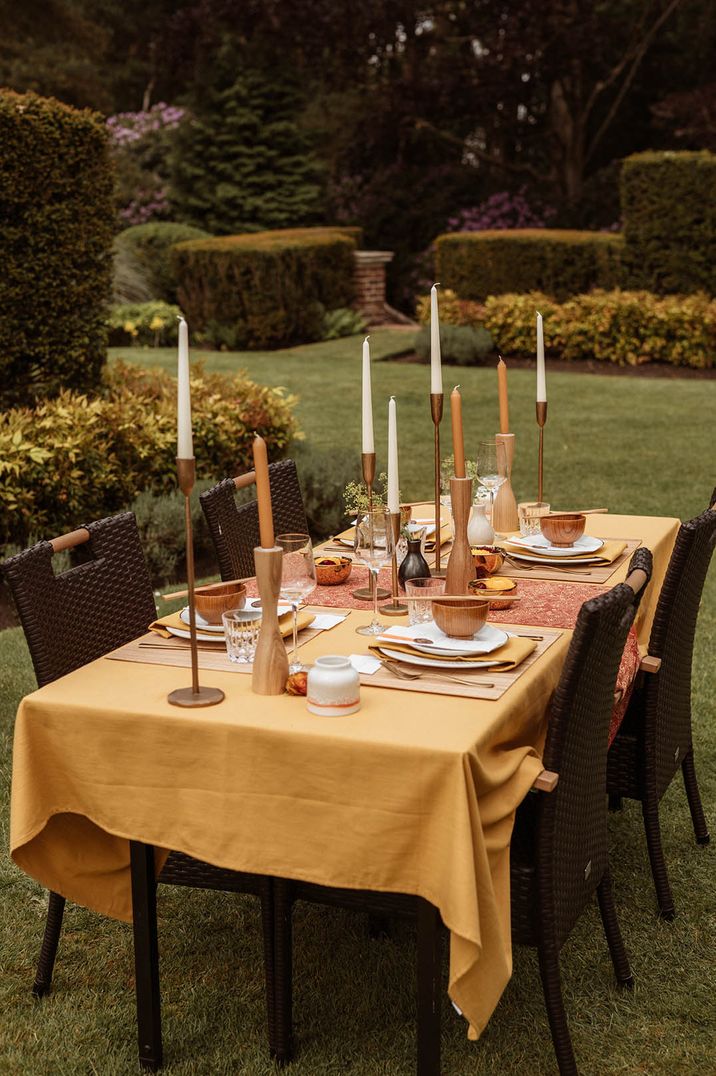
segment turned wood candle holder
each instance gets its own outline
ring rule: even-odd
[[[515,435],[510,433],[497,433],[494,440],[505,445],[506,470],[507,476],[506,481],[500,485],[494,500],[492,522],[493,531],[504,534],[518,530],[519,526],[517,503],[511,484],[511,473],[513,465],[515,446]]]
[[[252,689],[255,693],[263,695],[279,695],[284,692],[288,675],[288,655],[279,629],[277,610],[281,582],[283,550],[276,546],[271,548],[256,547],[254,551],[256,578],[261,604],[262,619],[258,642],[253,664]]]
[[[472,480],[468,478],[457,478],[453,476],[450,480],[452,510],[454,523],[454,533],[453,544],[448,561],[446,575],[446,592],[452,594],[466,593],[469,581],[475,577],[475,570],[467,534],[467,529],[472,501]]]

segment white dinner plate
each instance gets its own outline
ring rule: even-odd
[[[224,632],[223,624],[210,624],[196,611],[196,628],[209,633],[216,633],[223,636]],[[181,621],[188,626],[190,622],[189,617],[189,608],[185,607],[181,611],[179,615]]]
[[[576,570],[582,565],[586,567],[590,565],[599,564],[604,566],[608,566],[599,556],[587,557],[577,563],[567,558],[550,557],[524,553],[509,551],[509,557],[518,561],[524,561],[532,563],[541,564],[546,567],[551,567],[570,566]]]
[[[420,666],[452,670],[465,670],[486,668],[499,663],[499,659],[486,659],[470,661],[439,661],[417,655],[409,654],[387,648],[380,645],[379,650],[385,657],[409,664]]]
[[[488,654],[507,642],[508,636],[506,632],[486,623],[472,639],[453,639],[445,635],[434,621],[409,627],[405,626],[396,627],[393,633],[397,636],[411,637],[410,645],[426,655],[433,654],[448,656],[475,656]],[[378,640],[379,645],[390,645],[391,629],[387,629]],[[433,644],[420,644],[413,640],[423,637],[432,640]]]
[[[528,552],[559,557],[571,557],[595,553],[603,547],[605,540],[584,534],[569,547],[561,547],[552,545],[543,535],[529,535],[509,539],[510,543],[522,547]]]

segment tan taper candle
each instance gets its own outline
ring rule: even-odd
[[[498,384],[499,418],[500,432],[504,434],[509,433],[509,412],[507,382],[507,368],[505,363],[500,355],[497,366]]]
[[[256,481],[260,538],[261,548],[270,549],[274,547],[274,531],[266,444],[263,438],[257,434],[254,438],[253,449],[254,468],[256,476]]]
[[[453,390],[450,397],[451,415],[454,457],[454,475],[458,478],[465,478],[466,474],[465,467],[465,456],[461,396],[458,385]]]

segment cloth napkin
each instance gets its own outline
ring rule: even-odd
[[[596,564],[608,565],[614,562],[624,552],[627,543],[623,541],[606,541],[602,547],[594,553],[560,558],[558,553],[548,553],[535,549],[530,549],[519,544],[511,543],[508,538],[505,543],[508,552],[517,552],[533,556],[537,556],[551,562],[558,560],[565,565],[585,563],[585,561]]]
[[[172,633],[166,629],[171,627],[188,631],[188,626],[180,618],[179,611],[160,617],[149,625],[148,630],[157,634],[164,638],[173,638]],[[293,628],[292,612],[288,611],[279,618],[279,629],[283,638],[292,634]],[[299,610],[297,618],[297,627],[299,631],[311,624],[315,618],[315,614],[304,610]],[[216,634],[216,642],[224,645],[225,641],[223,633],[206,632],[205,634]],[[198,627],[198,631],[203,630]]]
[[[492,671],[502,672],[510,671],[520,665],[536,648],[537,642],[520,637],[510,637],[504,645],[486,654],[465,656],[461,655],[446,656],[429,654],[417,650],[407,643],[390,643],[390,649],[398,652],[421,657],[440,662],[467,662],[484,661],[495,662],[491,666]],[[371,652],[378,657],[385,658],[377,644],[373,644],[369,648]]]

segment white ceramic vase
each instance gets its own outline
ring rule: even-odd
[[[360,707],[360,685],[359,674],[353,667],[348,657],[328,655],[317,658],[308,673],[307,684],[307,707],[310,712],[322,716],[336,717],[355,713]]]
[[[478,547],[491,546],[494,542],[495,534],[493,529],[487,518],[486,513],[487,505],[485,501],[474,503],[468,525],[467,532],[468,542],[472,548]]]

